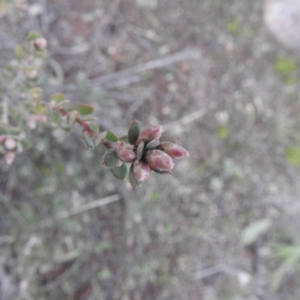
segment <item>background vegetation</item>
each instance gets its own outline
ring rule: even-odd
[[[19,155],[9,168],[1,157],[0,199],[0,299],[51,299],[174,300],[296,299],[299,294],[300,244],[300,191],[299,178],[300,154],[299,115],[300,111],[298,58],[278,45],[267,32],[263,22],[263,5],[262,1],[214,0],[135,0],[68,0],[12,1],[3,0],[0,4],[0,65],[3,70],[8,61],[14,58],[16,47],[25,40],[29,31],[34,30],[42,33],[48,41],[48,52],[44,68],[37,83],[44,88],[44,99],[54,92],[64,92],[73,103],[92,103],[96,108],[96,116],[101,130],[110,129],[124,135],[132,117],[139,119],[144,127],[159,124],[180,138],[180,144],[190,152],[190,157],[177,164],[172,176],[151,176],[147,183],[135,191],[127,184],[117,181],[101,164],[102,148],[92,151],[84,149],[77,132],[66,134],[62,129],[40,125],[28,135],[34,147]]]

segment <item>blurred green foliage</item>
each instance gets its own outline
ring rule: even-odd
[[[275,68],[278,73],[283,79],[287,84],[291,85],[296,83],[298,81],[297,80],[294,75],[298,68],[297,62],[294,59],[286,57],[279,57],[278,59],[277,57],[275,64]]]
[[[233,20],[229,21],[226,25],[227,30],[231,33],[234,34],[238,34],[240,32],[239,27],[239,25],[237,21],[236,20]]]
[[[287,148],[285,152],[287,160],[292,164],[298,167],[300,166],[300,145],[298,146],[291,146]]]

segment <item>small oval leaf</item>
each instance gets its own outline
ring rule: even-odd
[[[89,136],[84,133],[82,135],[82,140],[85,145],[87,149],[94,149],[95,147],[94,140]]]
[[[56,93],[58,94],[53,94],[50,99],[52,101],[56,103],[57,104],[58,104],[62,102],[68,101],[65,95],[61,93]]]
[[[129,181],[133,189],[136,189],[143,183],[137,180],[133,171],[133,164],[132,164],[129,171],[128,178]]]
[[[118,166],[116,167],[111,169],[112,174],[118,179],[124,181],[127,175],[128,169],[127,171],[127,166],[124,164],[122,164],[119,168]]]
[[[59,123],[61,120],[61,114],[57,111],[53,111],[49,114],[49,118],[51,122],[55,123]]]
[[[90,122],[89,125],[92,130],[96,132],[99,132],[99,128],[98,124],[97,124],[94,122]]]
[[[32,146],[32,144],[30,142],[26,140],[23,140],[19,143],[21,143],[23,150],[27,150],[31,148]]]
[[[117,154],[115,149],[109,149],[107,150],[106,150],[103,156],[102,160],[102,164],[106,167],[111,169],[116,167],[119,161]]]
[[[160,141],[158,140],[153,140],[151,141],[146,145],[145,150],[152,150],[156,148],[160,145]]]
[[[164,171],[156,170],[152,168],[151,169],[151,170],[158,174],[165,175],[170,175],[171,174],[170,171]]]
[[[140,143],[137,149],[137,154],[136,152],[137,156],[137,159],[140,160],[142,158],[145,145],[145,144],[144,142],[140,142]]]
[[[129,143],[128,138],[128,136],[126,135],[122,136],[118,139],[121,141],[125,143]]]
[[[134,119],[133,118],[129,126],[128,133],[128,140],[130,144],[134,144],[137,140],[140,134],[140,125],[138,121]]]
[[[268,219],[264,219],[253,222],[249,225],[243,230],[241,238],[242,238],[242,243],[245,245],[249,245],[256,241],[262,234],[266,233],[269,228],[270,228],[272,224],[270,220]]]
[[[88,115],[93,113],[94,111],[94,107],[90,105],[82,104],[80,105],[78,105],[76,109],[80,115]]]
[[[111,142],[117,142],[119,139],[115,133],[111,131],[107,131],[106,134],[105,139]]]
[[[178,142],[178,138],[174,137],[170,135],[162,135],[159,140],[162,142],[170,142],[176,144]]]

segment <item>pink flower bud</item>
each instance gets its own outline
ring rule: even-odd
[[[11,138],[7,138],[4,143],[5,148],[8,150],[14,150],[12,149],[16,148],[17,144],[15,140]]]
[[[189,156],[189,154],[187,150],[186,150],[182,147],[176,144],[169,142],[162,142],[161,145],[162,150],[166,152],[171,158],[176,159],[187,157]]]
[[[151,150],[147,152],[147,154],[146,158],[149,165],[152,169],[159,171],[166,171],[170,173],[172,172],[170,171],[174,168],[174,164],[171,157],[166,153],[160,150]]]
[[[47,121],[48,120],[46,115],[35,115],[35,117],[34,117],[36,121],[36,122],[41,123],[46,123]]]
[[[145,142],[146,141],[154,140],[155,139],[159,139],[161,137],[162,133],[162,126],[156,126],[148,128],[141,132],[139,139]]]
[[[133,165],[133,172],[135,177],[139,182],[143,182],[148,179],[149,175],[150,175],[150,171],[151,171],[149,166],[147,163],[136,160]]]
[[[38,70],[34,69],[30,70],[27,70],[26,73],[26,78],[32,80],[37,78],[38,74]]]
[[[15,153],[12,151],[10,151],[5,154],[5,159],[8,165],[9,164],[10,164],[14,161],[15,157]]]
[[[5,135],[0,135],[0,143],[3,143],[7,138]]]
[[[118,158],[122,161],[128,163],[133,162],[135,159],[136,161],[136,155],[132,149],[127,145],[123,142],[118,141],[116,149]]]
[[[47,40],[45,38],[41,37],[40,37],[36,39],[34,43],[35,47],[39,50],[45,50],[47,47]]]

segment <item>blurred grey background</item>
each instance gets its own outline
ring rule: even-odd
[[[214,0],[69,0],[11,1],[3,0],[0,4],[0,64],[3,69],[9,59],[13,59],[15,46],[24,41],[29,30],[40,31],[48,40],[49,48],[45,69],[40,78],[47,99],[52,92],[63,92],[75,103],[92,103],[96,108],[96,116],[102,130],[111,129],[124,135],[132,117],[139,119],[143,126],[162,124],[166,130],[179,137],[180,144],[190,152],[190,158],[178,162],[172,176],[152,174],[148,182],[134,192],[127,183],[117,182],[101,164],[102,147],[94,151],[85,150],[77,132],[66,134],[58,128],[41,127],[28,134],[35,147],[18,156],[11,168],[1,164],[0,183],[0,300],[47,299],[78,300],[168,300],[248,300],[261,299],[296,300],[300,294],[300,201],[299,169],[300,165],[300,103],[299,94],[300,0],[270,0],[264,1]]]

